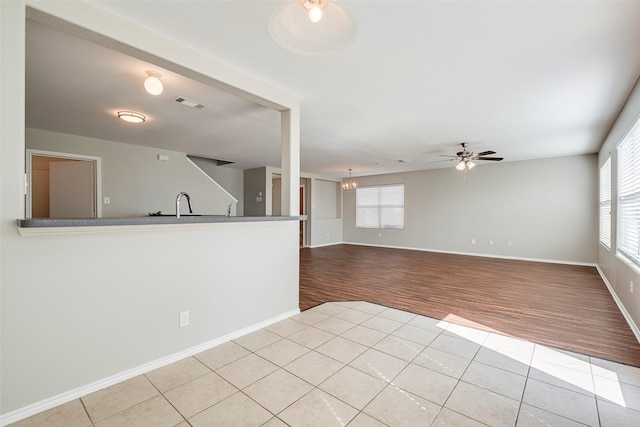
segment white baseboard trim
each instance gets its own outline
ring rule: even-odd
[[[0,416],[0,426],[5,426],[37,414],[44,411],[66,403],[94,392],[178,361],[242,336],[258,330],[300,313],[300,309],[294,309],[274,317],[212,340],[173,354],[136,367],[114,375],[35,403]]]
[[[597,263],[580,262],[564,260],[542,259],[538,258],[518,257],[514,256],[500,255],[454,251],[450,251],[435,249],[433,249],[385,245],[380,245],[363,243],[347,242],[343,242],[342,244],[361,246],[365,246],[386,248],[397,249],[412,250],[428,252],[449,254],[469,256],[515,260],[559,264],[586,266],[595,267]]]
[[[318,244],[320,245],[307,246],[305,247],[312,248],[316,248],[332,246],[344,244],[344,242],[331,242],[333,243]]]
[[[596,268],[601,277],[609,291],[622,314],[629,325],[638,342],[640,343],[640,330],[629,313],[624,306],[622,302],[617,295],[614,289],[608,280],[604,273],[598,265],[596,265]]]

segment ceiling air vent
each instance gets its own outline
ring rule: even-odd
[[[204,108],[204,105],[196,101],[183,97],[177,97],[172,100],[180,104],[191,108],[202,109]]]

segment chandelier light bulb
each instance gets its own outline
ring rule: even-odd
[[[470,161],[467,162],[467,167],[469,170],[473,168],[476,164],[474,162]]]
[[[320,21],[322,17],[322,11],[318,3],[319,2],[314,2],[312,6],[310,8],[308,12],[308,15],[311,22],[316,23]]]
[[[148,76],[144,82],[144,87],[146,91],[150,94],[155,96],[160,95],[163,91],[163,85],[161,79],[160,81],[161,74],[154,71],[147,71]]]
[[[457,165],[456,164],[456,169],[460,171],[464,170],[465,168],[465,162],[462,160],[461,159]]]

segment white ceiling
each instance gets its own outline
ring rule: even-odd
[[[351,167],[355,176],[453,166],[449,163],[428,163],[460,150],[458,144],[468,140],[472,151],[493,150],[507,161],[596,153],[640,74],[640,1],[340,1],[358,23],[355,43],[340,52],[322,56],[301,56],[284,50],[269,36],[268,19],[283,1],[96,1],[89,3],[185,45],[256,78],[288,91],[301,99],[301,168],[304,172],[343,177]],[[241,167],[279,166],[279,114],[153,65],[37,24],[29,23],[27,45],[27,126],[176,150],[191,154],[238,162]],[[140,90],[146,69],[160,70],[166,91],[157,99]],[[112,114],[119,109],[135,109],[147,114],[148,122],[135,126],[119,123]],[[207,105],[204,110],[195,110],[170,102],[175,95],[189,97]]]

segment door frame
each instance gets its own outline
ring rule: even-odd
[[[299,214],[301,215],[306,214],[307,210],[306,195],[306,184],[300,184],[300,189],[299,193],[300,199],[299,203],[301,208]],[[302,242],[301,247],[307,247],[307,220],[302,220],[300,221],[302,233]]]
[[[86,161],[90,161],[94,162],[95,201],[94,199],[96,216],[98,218],[102,217],[102,212],[101,171],[101,158],[94,156],[49,151],[34,149],[26,149],[26,154],[25,158],[26,166],[25,201],[25,218],[32,218],[32,156],[50,157],[73,160]]]

